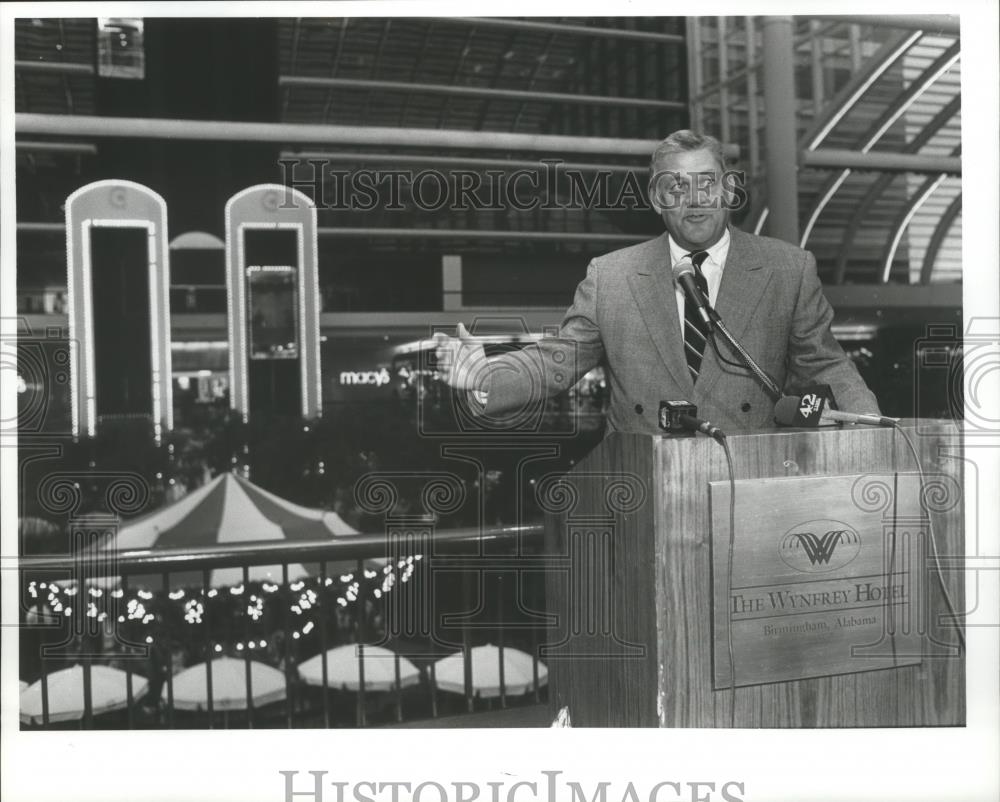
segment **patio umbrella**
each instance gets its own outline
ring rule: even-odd
[[[500,650],[496,645],[488,644],[471,649],[471,669],[473,694],[483,698],[500,697]],[[506,695],[518,695],[526,693],[534,687],[532,656],[516,649],[505,647],[503,651],[504,685]],[[461,694],[465,693],[463,652],[457,652],[434,663],[434,676],[437,687],[442,690]],[[539,687],[547,682],[547,668],[539,662],[538,667]]]
[[[84,714],[84,687],[83,666],[79,664],[54,672],[47,677],[48,689],[49,723],[57,723],[81,719]],[[96,715],[126,707],[128,703],[127,673],[105,665],[91,665],[91,692],[92,714]],[[20,717],[22,722],[29,724],[38,724],[43,722],[42,701],[42,680],[38,680],[20,693]],[[132,674],[132,696],[134,702],[147,691],[148,680],[136,674]]]
[[[229,657],[222,657],[212,660],[212,695],[214,711],[246,710],[247,706],[246,677],[246,660]],[[206,665],[201,663],[182,670],[173,677],[173,707],[179,710],[204,711],[208,709]],[[258,661],[251,661],[251,694],[254,707],[259,707],[277,701],[283,700],[286,696],[285,674],[280,670]],[[168,689],[165,683],[161,696],[166,701],[168,697]]]
[[[356,691],[360,688],[358,644],[348,644],[327,650],[327,687]],[[382,647],[365,645],[363,649],[364,655],[365,691],[387,691],[396,687],[396,653]],[[322,654],[318,654],[298,666],[299,676],[308,684],[322,686]],[[420,671],[406,657],[399,656],[399,677],[400,687],[406,687],[419,683]]]
[[[304,507],[281,498],[232,473],[225,473],[166,507],[125,524],[105,548],[122,550],[176,548],[244,543],[320,541],[342,536],[358,534],[334,512]],[[239,585],[243,578],[242,567],[215,568],[211,573],[210,584],[215,587]],[[250,566],[249,576],[252,581],[282,582],[281,565]],[[201,585],[202,579],[200,571],[181,571],[171,575],[171,585],[177,587]],[[318,573],[318,565],[293,563],[288,566],[289,582]],[[159,586],[159,578],[128,577],[130,584]]]

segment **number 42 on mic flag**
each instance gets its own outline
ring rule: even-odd
[[[831,387],[825,384],[819,384],[807,386],[796,391],[802,399],[796,410],[791,425],[802,427],[812,427],[836,425],[836,421],[824,417],[823,413],[828,407],[835,409],[836,405]]]

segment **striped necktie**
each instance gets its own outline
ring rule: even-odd
[[[704,323],[698,315],[695,307],[685,295],[684,316],[684,342],[687,365],[693,381],[697,381],[700,370],[708,333]],[[695,269],[695,281],[700,292],[708,299],[708,290],[707,281],[701,270],[701,265],[709,255],[705,250],[691,252],[687,255],[691,260]]]

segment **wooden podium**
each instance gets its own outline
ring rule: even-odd
[[[709,438],[612,434],[569,474],[542,481],[538,496],[546,509],[547,607],[557,629],[541,652],[549,671],[549,696],[553,714],[566,705],[574,726],[765,727],[959,726],[965,723],[964,650],[954,615],[965,610],[960,555],[964,555],[961,436],[954,422],[915,420],[901,423],[914,442],[925,477],[920,481],[913,456],[900,434],[890,429],[856,426],[729,433],[736,483],[732,571],[729,575],[729,478],[723,447]]]

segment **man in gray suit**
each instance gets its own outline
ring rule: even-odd
[[[707,333],[672,277],[672,266],[687,258],[695,264],[698,284],[737,340],[785,391],[815,383],[830,384],[840,408],[851,412],[878,413],[877,401],[830,332],[833,311],[824,296],[812,254],[779,240],[751,235],[730,226],[726,166],[722,146],[716,138],[678,130],[655,149],[651,160],[650,197],[667,230],[658,238],[593,259],[556,336],[519,351],[488,360],[480,344],[459,324],[459,337],[438,334],[437,356],[448,385],[470,391],[474,412],[494,421],[515,420],[524,409],[572,386],[590,369],[604,363],[611,389],[608,430],[657,434],[660,400],[686,400],[697,405],[698,415],[727,430],[773,427],[774,401],[726,344],[717,338],[717,351],[706,338]]]

